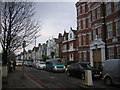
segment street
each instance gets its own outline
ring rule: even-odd
[[[81,87],[81,83],[85,83],[83,82],[85,81],[78,78],[74,77],[70,77],[68,76],[64,73],[58,73],[48,72],[44,70],[39,70],[35,68],[31,67],[25,67],[25,75],[31,79],[38,84],[44,87],[45,88],[79,88]],[[101,80],[100,80],[97,79],[93,81],[93,84],[98,88],[118,88],[120,87],[113,86],[111,87],[105,86],[103,81]],[[22,67],[17,67],[17,69],[22,70]]]

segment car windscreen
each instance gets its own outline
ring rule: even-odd
[[[88,64],[80,64],[83,68],[88,69],[92,69],[92,67]]]
[[[62,64],[61,61],[57,60],[59,61],[55,60],[51,62],[53,63],[51,64],[61,65]]]
[[[45,64],[45,62],[41,62],[40,64]]]

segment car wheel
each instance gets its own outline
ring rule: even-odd
[[[105,85],[110,86],[112,85],[112,79],[110,77],[106,77],[105,80]]]
[[[85,74],[83,72],[81,75],[81,79],[84,80],[85,80]]]

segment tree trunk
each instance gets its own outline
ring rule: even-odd
[[[2,66],[7,66],[7,67],[8,71],[7,69],[8,73],[10,70],[10,64],[8,63],[9,61],[7,53],[7,51],[3,51],[2,58],[2,63],[3,61]]]
[[[7,65],[7,51],[4,51],[2,55],[2,58],[3,66]]]

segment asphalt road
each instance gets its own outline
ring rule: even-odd
[[[35,68],[29,67],[25,67],[25,74],[34,81],[45,88],[80,88],[82,86],[81,83],[81,82],[84,83],[84,80],[79,79],[81,78],[70,77],[68,76],[64,73],[58,73],[48,72],[44,70],[39,70]],[[102,80],[95,80],[94,79],[93,84],[97,86],[97,88],[120,88],[118,87],[112,86],[114,87],[109,87],[105,86]],[[19,67],[21,71],[22,68],[23,67]]]

